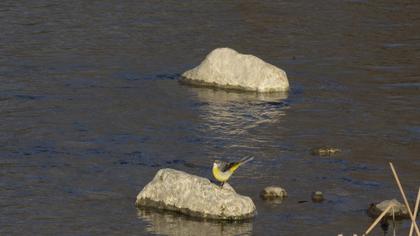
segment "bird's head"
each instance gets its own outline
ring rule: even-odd
[[[221,161],[219,160],[215,160],[213,164],[213,167],[220,167]]]

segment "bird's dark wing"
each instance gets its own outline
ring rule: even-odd
[[[221,167],[222,172],[224,172],[228,170],[235,165],[239,163],[237,162],[234,162],[230,163],[224,163],[226,164]]]

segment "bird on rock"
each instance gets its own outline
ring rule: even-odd
[[[240,166],[254,159],[254,157],[245,157],[240,160],[236,162],[227,163],[219,160],[215,160],[213,164],[212,172],[215,179],[221,182],[221,187],[223,187],[224,183],[227,182],[232,175],[238,168]]]

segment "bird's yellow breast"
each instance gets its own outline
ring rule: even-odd
[[[219,181],[222,182],[226,182],[230,177],[232,173],[233,172],[228,171],[224,172],[222,172],[215,164],[212,169],[213,176]]]

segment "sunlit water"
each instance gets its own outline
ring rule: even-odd
[[[393,161],[412,203],[420,183],[420,3],[416,1],[385,1],[378,1],[236,1],[130,1],[123,3],[116,1],[1,1],[0,7],[0,235],[147,235],[151,234],[174,235],[249,235],[329,235],[362,233],[372,221],[365,212],[369,203],[394,198],[401,199],[388,167],[388,162]],[[238,170],[231,183],[239,193],[250,196],[257,206],[258,214],[254,220],[242,223],[204,222],[177,215],[151,211],[138,211],[134,205],[136,195],[160,168],[169,167],[211,178],[210,167],[215,157],[234,161],[246,155],[255,155],[255,160]],[[223,46],[231,47],[241,52],[253,54],[287,71],[292,89],[284,94],[262,95],[184,86],[178,83],[179,74],[199,63],[210,50]],[[281,203],[270,203],[260,200],[259,193],[266,185],[280,185],[288,191],[289,197]],[[342,149],[340,154],[325,158],[310,155],[310,149],[321,146],[330,146]],[[320,204],[310,202],[311,191],[324,191],[326,201]],[[404,236],[409,228],[408,220],[397,223],[397,231]],[[383,235],[379,227],[373,234]]]

